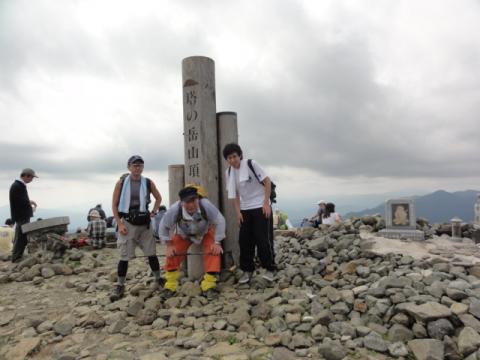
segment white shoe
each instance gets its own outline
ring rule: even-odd
[[[275,275],[270,271],[266,271],[262,276],[262,278],[268,281],[273,282],[275,277]]]
[[[238,281],[239,284],[244,284],[249,283],[252,277],[252,272],[244,272],[243,274]]]

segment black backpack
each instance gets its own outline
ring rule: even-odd
[[[270,200],[272,204],[277,202],[276,201],[277,194],[276,191],[276,184],[272,181],[271,180],[271,185]],[[247,164],[250,170],[251,170],[258,182],[264,186],[265,186],[264,182],[260,180],[259,176],[256,173],[253,167],[252,160],[253,159],[248,159],[247,162]],[[229,167],[228,172],[229,176],[230,175],[231,167]]]

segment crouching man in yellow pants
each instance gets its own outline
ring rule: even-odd
[[[172,205],[162,218],[158,231],[160,240],[167,242],[165,271],[165,283],[162,297],[169,297],[174,295],[178,287],[179,269],[181,264],[184,260],[188,249],[192,243],[201,244],[203,252],[204,276],[200,285],[203,293],[207,298],[213,298],[217,295],[216,286],[217,275],[220,271],[221,261],[220,255],[224,252],[220,243],[225,237],[225,219],[218,209],[207,199],[200,197],[195,186],[187,186],[179,192],[180,201]]]

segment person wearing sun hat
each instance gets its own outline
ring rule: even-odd
[[[21,230],[22,225],[30,222],[30,219],[33,215],[34,210],[37,206],[36,202],[29,199],[27,188],[27,184],[31,183],[33,179],[38,177],[33,169],[29,168],[24,168],[20,174],[20,178],[15,180],[10,189],[9,194],[11,217],[12,221],[16,224],[14,242],[12,252],[12,262],[17,262],[22,258],[26,246],[28,242],[27,236]]]

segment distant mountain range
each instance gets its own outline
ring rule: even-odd
[[[451,193],[443,190],[439,190],[429,194],[421,196],[411,196],[415,201],[415,206],[416,216],[428,219],[429,223],[436,223],[449,222],[451,218],[456,216],[467,222],[473,222],[474,218],[474,205],[480,191],[476,190],[470,190],[454,192]],[[344,215],[345,218],[356,216],[360,216],[378,214],[384,216],[385,210],[385,204],[383,203],[373,208],[362,210],[363,211],[350,212]]]

